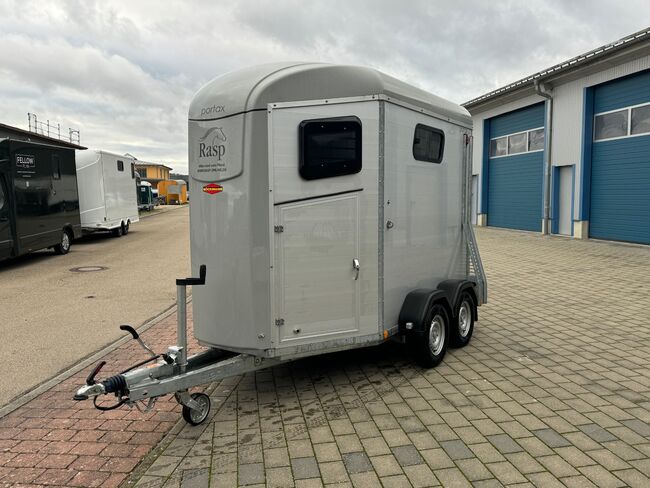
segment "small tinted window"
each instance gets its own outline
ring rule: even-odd
[[[416,160],[434,163],[441,163],[444,149],[444,134],[441,130],[417,123],[415,130],[412,150],[413,156]]]
[[[631,109],[631,134],[637,134],[650,133],[650,105],[646,105],[641,107]]]
[[[117,162],[117,167],[118,171],[124,171],[124,165],[123,161],[119,160]]]
[[[131,175],[132,179],[135,179],[136,174],[135,169],[135,164],[133,163],[131,163]]]
[[[358,173],[362,167],[362,127],[359,118],[347,117],[302,121],[299,127],[300,149],[299,173],[305,179],[309,180]]]
[[[60,164],[60,160],[59,155],[54,154],[51,159],[52,165],[52,172],[53,178],[57,180],[61,178]]]
[[[5,204],[5,196],[3,183],[1,179],[0,180],[0,210],[2,210],[4,208]]]
[[[507,154],[507,137],[502,137],[500,138],[494,139],[490,141],[490,157],[503,156]]]
[[[521,134],[516,134],[508,136],[508,154],[514,154],[524,152],[527,150],[527,133],[519,133]]]
[[[621,110],[623,111],[614,112],[595,116],[595,124],[594,139],[598,140],[624,136],[627,136],[628,116],[628,110]]]
[[[544,149],[545,142],[544,129],[537,129],[528,132],[528,151],[536,151]]]

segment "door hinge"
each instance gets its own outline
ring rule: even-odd
[[[284,325],[285,321],[283,320],[285,319],[279,318],[275,320],[275,324],[276,326],[280,326]]]
[[[284,232],[284,226],[282,225],[275,225],[274,228],[274,232],[276,233],[280,233]]]

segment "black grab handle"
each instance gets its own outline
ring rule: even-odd
[[[121,325],[119,326],[120,330],[121,330],[129,332],[132,336],[133,339],[137,340],[139,337],[139,335],[133,327],[129,325]]]
[[[177,279],[175,284],[182,286],[189,286],[204,285],[206,277],[206,265],[200,265],[199,272],[199,278],[192,277],[183,279]]]

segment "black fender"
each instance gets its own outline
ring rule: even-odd
[[[451,312],[450,317],[455,317],[457,308],[458,308],[461,295],[464,291],[468,291],[474,300],[474,306],[472,310],[473,318],[474,321],[478,321],[478,305],[477,287],[476,283],[468,280],[456,279],[449,279],[438,284],[437,288],[446,294],[451,305]]]
[[[434,290],[421,288],[411,291],[404,300],[398,319],[398,329],[400,333],[423,333],[426,327],[425,320],[426,315],[431,306],[435,303],[441,303],[445,308],[450,318],[451,316],[451,308],[449,298],[446,291],[441,289]],[[406,323],[413,323],[411,330],[406,328]]]

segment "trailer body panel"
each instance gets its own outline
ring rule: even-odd
[[[207,265],[207,284],[193,290],[194,333],[201,344],[240,353],[285,358],[376,343],[396,332],[401,305],[408,292],[421,287],[433,288],[446,279],[469,279],[468,255],[464,238],[464,158],[471,131],[471,120],[463,109],[390,78],[376,77],[363,69],[290,64],[284,68],[271,67],[256,83],[230,74],[207,85],[194,97],[189,118],[189,188],[194,196],[190,210],[192,269]],[[414,160],[414,131],[419,124],[429,126],[445,135],[444,157],[436,163]],[[302,93],[339,94],[338,98],[300,98]],[[359,149],[353,137],[336,135],[338,130],[361,134]],[[316,163],[307,163],[309,150],[317,154]],[[351,81],[346,88],[337,75]],[[248,94],[239,99],[244,86]]]
[[[133,158],[104,151],[97,151],[87,150],[82,153],[77,151],[77,171],[79,182],[79,192],[82,228],[87,232],[112,230],[119,228],[123,224],[139,222],[138,212],[137,193]]]

